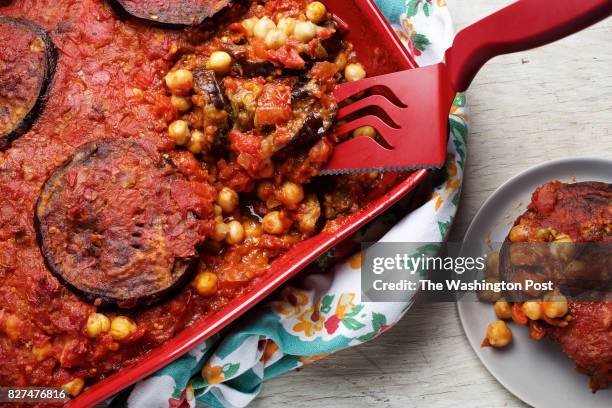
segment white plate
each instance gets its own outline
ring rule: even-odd
[[[502,350],[498,350],[488,347],[480,347],[485,335],[487,325],[496,319],[492,305],[478,302],[471,298],[465,297],[458,302],[458,312],[467,337],[474,351],[491,374],[507,389],[523,401],[535,407],[571,407],[608,408],[612,407],[612,387],[592,394],[588,384],[588,376],[575,372],[575,364],[562,352],[558,346],[549,340],[535,341],[528,338],[528,330],[524,327],[511,323],[514,340],[510,346]],[[576,158],[548,162],[532,168],[516,176],[497,189],[478,211],[466,233],[464,240],[469,243],[485,240],[502,243],[515,219],[524,212],[534,190],[540,185],[556,180],[565,182],[584,181],[598,181],[612,183],[612,161],[599,159]]]

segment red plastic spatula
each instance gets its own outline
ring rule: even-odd
[[[459,32],[451,48],[446,51],[444,63],[365,79],[338,85],[333,92],[339,103],[368,90],[367,96],[343,107],[338,111],[338,119],[351,119],[336,129],[336,135],[343,135],[362,126],[374,126],[384,141],[384,146],[371,137],[354,137],[337,145],[333,156],[321,173],[327,175],[369,171],[395,171],[442,167],[445,163],[448,132],[448,114],[455,94],[466,90],[481,67],[490,59],[499,55],[530,49],[555,41],[585,28],[612,15],[612,0],[520,0]],[[389,91],[394,97],[392,103],[385,95]],[[387,92],[375,93],[386,87]],[[376,116],[382,110],[386,115]]]

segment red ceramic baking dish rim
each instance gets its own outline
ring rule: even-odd
[[[229,302],[222,310],[195,323],[161,346],[153,350],[135,365],[124,368],[88,388],[79,396],[67,404],[70,408],[93,406],[160,369],[219,331],[271,293],[314,260],[322,253],[354,233],[422,182],[427,174],[427,170],[419,170],[410,174],[399,184],[384,195],[371,203],[361,210],[348,216],[342,226],[332,233],[322,233],[299,244],[273,262],[269,272],[252,285],[250,290]],[[404,69],[416,68],[417,64],[402,44],[372,0],[327,0],[326,3],[334,13],[349,24],[349,38],[356,46],[360,59],[372,74],[381,74],[386,72],[374,72],[382,67],[383,71],[389,72],[389,64],[379,64],[380,61],[372,62],[376,50],[383,50],[391,58],[395,59],[391,68]],[[367,43],[362,52],[356,40],[351,38],[355,29],[355,19],[361,20],[356,35],[360,35],[363,43],[372,41],[367,32],[375,28],[384,43],[379,48]],[[368,60],[372,66],[368,68]]]

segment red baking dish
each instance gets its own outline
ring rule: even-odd
[[[384,195],[359,211],[348,216],[339,228],[332,233],[323,233],[302,242],[273,262],[267,275],[254,283],[249,291],[228,303],[224,309],[202,319],[180,333],[162,346],[150,352],[137,365],[123,369],[90,387],[67,405],[71,407],[88,407],[106,399],[119,391],[144,378],[176,359],[207,338],[219,331],[271,293],[324,252],[351,235],[421,183],[427,174],[427,170],[420,170],[409,174],[403,181]],[[325,0],[325,3],[332,12],[349,26],[348,38],[355,46],[359,60],[364,64],[369,75],[378,75],[413,68],[417,66],[410,54],[403,46],[372,0]]]

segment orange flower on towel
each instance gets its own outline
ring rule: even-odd
[[[202,375],[206,380],[210,384],[215,384],[223,382],[224,378],[223,377],[223,370],[222,366],[215,366],[211,365],[209,361],[204,367],[202,371]]]
[[[293,326],[293,331],[298,332],[303,332],[306,337],[311,337],[318,333],[323,329],[325,321],[325,317],[320,312],[320,302],[318,301],[314,306],[309,308],[304,311],[304,313],[297,317],[298,323]]]
[[[307,292],[291,287],[287,287],[281,292],[279,301],[273,302],[273,308],[274,312],[286,318],[294,317],[300,314],[309,303],[309,297]]]

